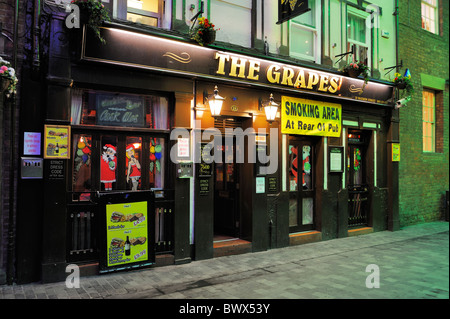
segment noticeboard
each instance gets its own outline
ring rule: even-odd
[[[98,194],[100,207],[102,213],[100,219],[101,234],[100,265],[100,273],[149,266],[155,263],[154,238],[154,215],[151,209],[150,192],[142,191],[137,192],[107,192]]]

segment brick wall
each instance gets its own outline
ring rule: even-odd
[[[449,91],[447,82],[443,91],[436,91],[436,153],[423,153],[422,134],[422,90],[421,73],[447,80],[449,76],[449,26],[448,22],[449,8],[449,1],[439,0],[439,34],[433,34],[421,28],[421,0],[411,0],[407,1],[399,1],[399,47],[400,57],[403,61],[403,73],[406,67],[410,69],[415,92],[407,106],[400,109],[400,127],[401,159],[399,173],[399,190],[400,220],[401,226],[441,219],[443,215],[445,192],[449,186]]]

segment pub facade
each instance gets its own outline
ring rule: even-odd
[[[143,15],[157,20],[154,27],[143,27],[130,18],[143,13],[128,1],[128,21],[123,20],[122,1],[104,3],[112,12],[112,21],[103,23],[100,33],[105,42],[101,42],[86,25],[73,29],[66,28],[67,12],[55,5],[46,26],[45,84],[39,85],[31,77],[28,81],[41,89],[39,98],[23,97],[20,137],[40,133],[41,153],[34,155],[21,154],[21,176],[18,187],[16,278],[18,282],[65,280],[67,265],[77,264],[85,275],[139,267],[186,263],[231,254],[248,253],[384,230],[398,230],[398,171],[395,147],[399,142],[395,87],[381,73],[379,50],[386,49],[384,59],[396,65],[395,46],[386,45],[378,35],[384,19],[393,27],[395,17],[385,18],[378,10],[374,18],[365,2],[326,1],[326,13],[338,6],[342,16],[336,19],[322,14],[323,1],[309,1],[309,17],[316,27],[314,62],[297,48],[295,28],[303,30],[306,23],[284,21],[276,31],[278,5],[249,0],[244,11],[233,2],[208,1],[202,6],[179,1],[162,2],[154,15]],[[214,44],[199,45],[185,33],[199,9],[213,21],[222,19],[218,11],[222,7],[232,12],[249,13],[253,22],[249,27],[249,44],[242,36],[228,42],[234,31],[230,23],[221,25]],[[334,34],[333,23],[352,22],[359,17],[362,22],[376,20],[376,30],[366,30],[372,47],[364,49],[364,41],[352,41],[353,35]],[[349,62],[363,60],[372,68],[370,78],[352,77],[338,68],[339,58]],[[331,47],[339,41],[339,54]],[[390,35],[389,44],[395,43],[395,35]],[[35,107],[25,111],[27,101]],[[386,0],[385,10],[393,10]],[[278,38],[283,44],[274,49]]]

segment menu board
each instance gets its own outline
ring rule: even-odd
[[[107,247],[107,267],[115,266],[145,261],[149,259],[148,230],[148,226],[147,201],[140,202],[124,203],[110,204],[106,205]]]
[[[44,158],[49,159],[70,159],[70,126],[56,125],[45,125],[44,136]]]

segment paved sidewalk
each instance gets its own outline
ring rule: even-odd
[[[319,242],[248,254],[223,257],[200,261],[194,261],[188,264],[142,269],[80,278],[80,288],[67,288],[65,282],[47,284],[35,283],[23,285],[0,286],[0,299],[177,299],[181,298],[200,299],[333,299],[339,298],[356,299],[449,299],[449,222],[433,222],[408,227],[396,232],[383,231],[365,235]],[[378,269],[380,288],[366,288],[366,279],[370,276],[369,283],[377,283],[373,266],[366,272],[367,265],[375,265]]]

